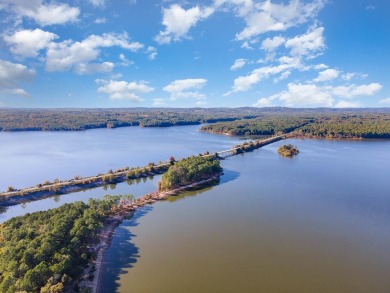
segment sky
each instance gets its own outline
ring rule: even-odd
[[[199,107],[241,107],[245,106],[264,107],[278,106],[291,107],[390,107],[390,0],[221,0],[184,1],[178,0],[72,0],[68,1],[24,0],[0,0],[0,107],[52,108]]]

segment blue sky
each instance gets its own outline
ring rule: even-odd
[[[28,0],[0,0],[0,107],[228,107],[251,106],[261,107],[274,106],[303,107],[390,107],[390,76],[388,69],[390,62],[390,2],[386,0],[311,0],[274,0],[270,1],[250,0],[208,0],[198,1],[162,0],[84,0],[62,1]]]

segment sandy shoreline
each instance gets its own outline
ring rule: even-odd
[[[171,196],[177,195],[182,192],[194,187],[197,187],[204,184],[209,183],[219,178],[221,174],[219,174],[209,179],[204,180],[172,190],[163,192],[157,192],[145,195],[136,199],[135,203],[125,206],[123,210],[119,210],[118,213],[110,217],[104,222],[103,226],[97,235],[97,243],[93,246],[93,250],[96,254],[96,258],[84,271],[84,280],[79,282],[79,288],[91,288],[93,293],[99,292],[101,275],[106,250],[110,247],[115,230],[122,222],[126,218],[132,215],[136,209],[145,205],[154,203],[159,200],[164,200]]]

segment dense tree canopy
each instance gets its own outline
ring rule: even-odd
[[[167,172],[163,174],[160,186],[161,191],[168,190],[183,186],[203,180],[208,179],[214,175],[220,173],[222,169],[221,169],[219,160],[215,160],[211,157],[193,156],[179,161],[169,168]]]
[[[207,125],[202,127],[201,130],[209,132],[233,135],[272,135],[292,132],[297,135],[301,135],[310,137],[331,138],[390,138],[390,113],[386,112],[380,113],[364,113],[366,112],[341,113],[337,113],[317,114],[304,114],[270,115],[261,118],[240,120],[229,122],[224,122]]]
[[[279,147],[277,151],[281,156],[288,157],[292,157],[298,154],[299,152],[298,148],[290,144],[286,144],[288,145],[283,145]]]
[[[18,291],[35,292],[62,292],[65,286],[71,281],[77,279],[93,255],[93,252],[88,249],[88,245],[95,235],[96,231],[101,227],[107,213],[119,200],[118,196],[106,196],[104,200],[92,200],[87,204],[80,202],[65,204],[58,208],[42,212],[38,212],[10,219],[0,226],[0,292],[14,292]]]

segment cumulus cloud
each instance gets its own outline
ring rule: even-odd
[[[325,49],[325,41],[323,36],[324,28],[322,27],[314,27],[309,29],[306,33],[292,38],[287,40],[284,47],[291,49],[291,56],[305,56],[309,59],[316,57],[318,53]]]
[[[363,105],[360,102],[356,101],[357,102],[345,101],[340,101],[334,106],[337,108],[355,108],[360,107]]]
[[[111,100],[128,100],[134,102],[140,102],[144,100],[137,94],[142,93],[149,93],[155,89],[149,86],[148,86],[146,82],[142,81],[138,82],[134,81],[130,82],[124,81],[106,80],[96,79],[97,84],[102,85],[98,88],[98,92],[107,94]]]
[[[24,82],[31,81],[35,76],[35,72],[32,70],[21,64],[13,63],[8,61],[0,60],[0,93],[6,93],[23,96],[28,96],[28,93],[24,90],[18,87],[19,82]]]
[[[344,74],[340,77],[344,80],[349,81],[356,78],[357,79],[365,79],[367,76],[367,74],[355,73],[354,73],[349,72]]]
[[[166,105],[165,103],[165,99],[159,98],[155,98],[157,99],[153,99],[153,106],[162,106]]]
[[[75,73],[81,75],[110,72],[113,70],[114,66],[115,65],[111,62],[105,62],[101,63],[86,63],[88,64],[80,63],[76,65],[75,64],[74,71]]]
[[[257,102],[252,105],[254,107],[268,107],[273,106],[272,100],[268,98],[262,98],[257,101]]]
[[[94,22],[97,24],[103,24],[107,23],[107,19],[103,17],[101,18],[97,18]]]
[[[356,85],[354,84],[346,86],[339,86],[333,87],[329,86],[325,88],[331,91],[335,95],[339,97],[346,98],[353,98],[357,96],[371,96],[375,94],[381,90],[382,86],[381,84],[377,83],[370,83],[372,84]]]
[[[149,59],[152,60],[156,59],[158,52],[157,54],[157,49],[155,47],[149,46],[146,51],[146,55],[147,54]]]
[[[315,84],[289,83],[286,90],[266,98],[260,99],[256,104],[266,103],[264,101],[270,101],[279,100],[287,106],[292,107],[349,107],[360,106],[359,101],[351,101],[339,100],[335,105],[335,100],[338,98],[355,98],[359,96],[371,96],[377,93],[382,87],[380,84],[375,83],[364,85],[334,86],[319,86]]]
[[[42,0],[2,0],[2,5],[0,8],[14,12],[17,18],[21,18],[26,17],[32,19],[40,25],[43,26],[59,24],[65,24],[65,23],[77,21],[80,11],[78,7],[72,7],[67,4],[61,3],[54,3],[44,4]]]
[[[320,70],[329,68],[327,65],[323,64],[318,64],[313,67],[315,70]]]
[[[14,33],[10,35],[5,35],[4,38],[5,41],[10,47],[11,52],[16,55],[23,57],[36,57],[41,49],[47,48],[51,41],[58,38],[56,34],[38,29],[33,30],[21,30]]]
[[[100,54],[100,48],[112,47],[115,46],[135,52],[144,47],[143,45],[137,42],[130,42],[127,33],[119,34],[107,33],[100,36],[98,35],[92,35],[80,42],[75,42],[71,40],[67,40],[59,43],[50,43],[47,50],[46,59],[46,71],[65,71],[90,62],[97,59]],[[108,68],[106,63],[105,68]]]
[[[338,77],[340,72],[338,70],[334,69],[326,69],[326,70],[319,72],[319,73],[318,77],[313,80],[315,82],[320,82],[332,80],[337,78]]]
[[[126,67],[130,65],[134,64],[134,62],[127,59],[125,55],[122,52],[119,56],[119,58],[122,62],[120,64],[121,66],[125,66]]]
[[[324,4],[322,0],[314,1],[310,3],[304,3],[299,0],[293,0],[286,4],[281,3],[279,4],[273,3],[269,0],[259,3],[255,3],[251,1],[217,1],[223,4],[227,3],[231,5],[235,5],[239,7],[236,11],[238,12],[237,15],[243,17],[246,23],[246,28],[236,35],[236,40],[245,40],[250,39],[267,32],[276,31],[284,31],[291,27],[304,23],[316,16]]]
[[[211,8],[202,8],[198,6],[193,7],[188,9],[187,10],[176,4],[172,4],[169,8],[163,8],[163,18],[162,23],[165,27],[165,30],[160,32],[154,39],[160,44],[167,44],[173,41],[178,41],[182,39],[187,37],[187,34],[191,28],[195,26],[201,20],[207,19],[215,11]]]
[[[298,69],[302,67],[299,59],[285,56],[279,59],[280,64],[275,66],[269,66],[261,67],[252,71],[249,75],[239,77],[234,80],[234,84],[231,91],[227,92],[225,96],[229,95],[235,92],[241,92],[250,90],[254,85],[265,79],[267,79],[271,76],[274,76],[280,74],[279,80],[287,78],[290,73],[291,69]],[[289,73],[284,73],[285,72],[289,72]]]
[[[275,50],[279,47],[285,43],[286,39],[284,37],[278,36],[276,36],[272,38],[267,38],[264,40],[263,41],[260,48],[266,51],[267,52],[267,56],[266,60],[270,60],[274,58],[275,54]]]
[[[204,99],[206,98],[204,94],[200,94],[198,90],[202,89],[207,82],[207,81],[208,80],[199,78],[197,79],[188,79],[176,80],[172,82],[168,85],[163,88],[164,91],[170,93],[170,98],[171,100],[175,100],[181,98],[185,98]]]
[[[232,70],[236,70],[242,68],[247,62],[247,60],[245,59],[236,59],[234,63],[231,67],[230,69]]]

